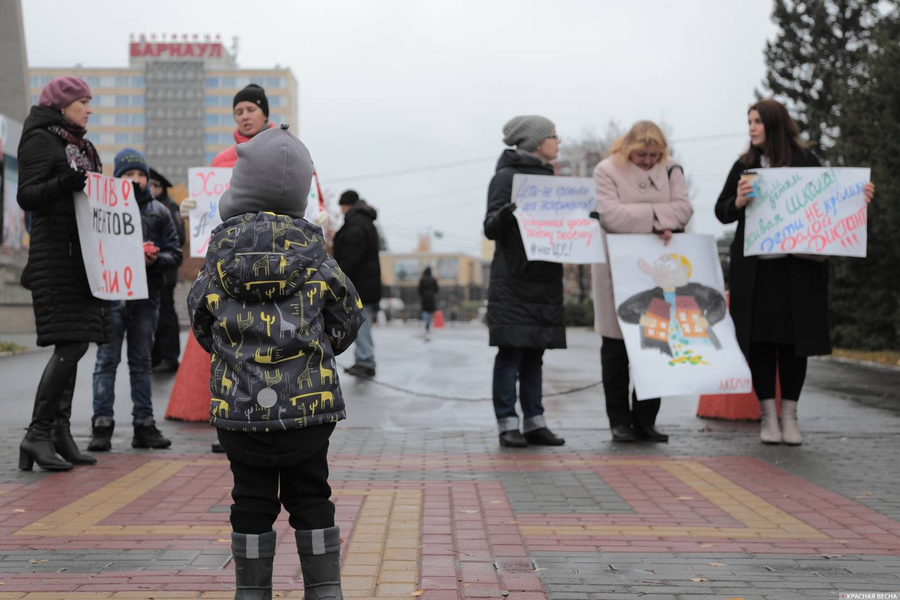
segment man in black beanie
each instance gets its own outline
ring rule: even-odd
[[[381,297],[381,273],[379,257],[379,236],[374,224],[378,213],[363,200],[355,190],[347,190],[340,196],[339,205],[344,214],[344,224],[334,237],[334,257],[342,269],[353,283],[365,307],[367,319],[360,328],[355,347],[356,364],[346,369],[347,373],[355,376],[371,378],[375,376],[376,366],[371,326],[376,317]]]
[[[265,129],[274,127],[274,123],[269,123],[269,105],[264,89],[256,84],[249,84],[235,95],[233,99],[233,115],[236,125],[234,133],[235,145],[221,152],[212,160],[211,167],[234,167],[237,159],[236,145],[246,142]]]
[[[173,372],[178,369],[180,352],[179,323],[174,303],[174,291],[178,277],[178,266],[165,271],[162,277],[162,286],[160,292],[159,317],[152,352],[153,372]],[[167,208],[172,216],[175,225],[179,246],[183,246],[186,238],[185,226],[178,204],[168,196],[168,189],[172,187],[171,181],[150,167],[149,188],[155,198]]]

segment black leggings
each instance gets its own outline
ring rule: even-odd
[[[39,423],[48,426],[56,418],[57,406],[70,382],[74,385],[74,377],[76,373],[78,361],[82,358],[89,348],[89,342],[65,342],[55,345],[53,353],[44,370],[36,392],[32,421],[32,426]]]
[[[794,344],[778,344],[753,341],[750,348],[749,361],[754,389],[760,401],[776,398],[776,380],[780,383],[782,399],[798,401],[805,380],[807,369],[807,358],[796,356]]]

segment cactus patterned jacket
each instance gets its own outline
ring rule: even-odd
[[[213,230],[205,262],[189,293],[188,306],[193,332],[199,344],[211,355],[211,424],[228,431],[267,432],[308,427],[342,420],[346,415],[334,358],[353,343],[366,316],[353,285],[327,252],[320,230],[302,219],[262,212],[233,216]]]

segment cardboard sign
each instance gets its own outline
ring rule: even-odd
[[[89,283],[94,297],[107,300],[130,300],[145,299],[149,297],[143,247],[143,234],[139,207],[135,198],[131,180],[118,179],[97,173],[88,173],[85,190],[74,195],[75,212],[82,253]]]
[[[190,256],[204,258],[209,244],[211,231],[222,222],[219,213],[219,200],[224,191],[228,189],[232,173],[232,168],[206,167],[189,169],[188,187],[190,196],[197,201],[197,208],[189,212],[190,240]]]
[[[726,306],[723,278],[714,238],[709,235],[675,234],[667,246],[655,235],[608,234],[607,238],[617,316],[626,346],[632,379],[638,400],[685,394],[712,394],[747,393],[752,390],[751,374],[737,341],[734,326]]]
[[[517,206],[515,213],[528,260],[575,264],[606,263],[605,254],[598,221],[590,217],[596,203],[594,183],[591,178],[575,178],[517,174],[513,176],[512,200]]]
[[[867,244],[867,207],[863,192],[864,185],[870,181],[870,168],[816,168],[780,168],[755,170],[757,195],[746,207],[744,246],[744,256],[789,253],[865,257]]]

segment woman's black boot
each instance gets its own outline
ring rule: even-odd
[[[91,455],[82,453],[77,446],[71,434],[70,425],[73,398],[77,372],[74,367],[68,382],[61,395],[57,409],[55,422],[51,430],[51,439],[54,449],[63,459],[76,465],[93,465],[97,463],[97,459]]]

